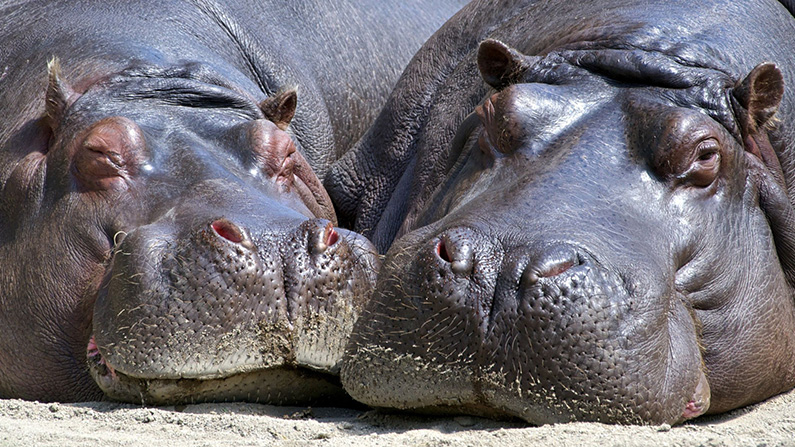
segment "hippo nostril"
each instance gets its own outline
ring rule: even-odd
[[[241,243],[244,237],[242,231],[235,224],[224,218],[212,222],[211,226],[216,233],[223,238],[235,243]]]
[[[536,261],[529,264],[522,275],[525,282],[530,285],[534,284],[541,278],[547,278],[562,275],[573,267],[580,264],[580,259],[577,252],[574,248],[566,245],[558,245],[546,248]]]
[[[326,227],[324,231],[324,242],[327,247],[333,246],[337,242],[339,238],[338,234],[335,230],[332,224],[329,222]]]
[[[463,275],[471,273],[474,266],[474,253],[471,241],[466,233],[456,230],[452,230],[441,236],[435,247],[437,256],[443,261],[450,264],[451,271],[456,274]]]
[[[528,269],[524,271],[522,281],[528,285],[533,285],[537,283],[539,278],[539,275],[532,269]]]
[[[338,242],[340,237],[331,222],[328,222],[325,227],[318,231],[314,237],[314,242],[311,247],[312,251],[317,254],[322,253],[328,248],[334,245]]]
[[[539,271],[539,277],[550,277],[559,275],[565,272],[575,265],[574,261],[567,260],[563,262],[548,266],[544,266],[548,268],[547,269]]]
[[[446,247],[446,245],[443,240],[440,240],[436,245],[436,252],[439,257],[440,258],[444,261],[448,263],[451,263],[452,261]]]
[[[469,274],[472,270],[472,263],[470,259],[464,259],[462,260],[454,260],[451,264],[451,269],[454,273],[463,275],[464,274]]]

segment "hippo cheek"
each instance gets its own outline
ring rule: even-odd
[[[703,414],[709,404],[709,387],[705,379],[694,320],[682,300],[666,304],[662,291],[627,285],[627,279],[609,271],[577,247],[552,242],[533,249],[533,255],[527,255],[526,247],[512,248],[470,228],[454,228],[435,235],[425,227],[399,240],[387,255],[374,296],[356,326],[348,346],[342,373],[342,384],[354,398],[370,405],[424,411],[463,412],[496,417],[519,417],[536,424],[577,420],[625,423],[674,423]]]
[[[211,221],[181,238],[172,223],[156,223],[130,232],[118,247],[94,309],[94,334],[87,350],[93,377],[108,396],[120,400],[158,404],[226,400],[244,400],[283,404],[301,404],[346,399],[336,379],[344,345],[372,284],[377,261],[371,246],[361,237],[332,227],[327,221],[306,220],[291,231],[254,234],[224,217]]]

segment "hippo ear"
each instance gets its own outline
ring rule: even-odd
[[[46,93],[45,106],[46,119],[53,132],[57,129],[61,122],[72,97],[75,93],[68,84],[62,80],[60,63],[57,58],[53,58],[48,63],[48,84]]]
[[[772,63],[763,63],[758,65],[741,81],[734,87],[733,94],[736,114],[746,151],[754,155],[761,160],[773,177],[781,186],[785,186],[783,172],[777,155],[768,138],[768,127],[775,122],[773,118],[778,109],[784,94],[784,81],[780,70]]]
[[[754,68],[734,89],[733,94],[738,103],[747,111],[747,115],[741,124],[744,134],[749,134],[754,132],[760,127],[768,123],[778,109],[784,93],[784,81],[781,71],[772,63],[762,63]]]
[[[538,60],[538,58],[525,55],[512,48],[500,41],[492,39],[487,39],[480,44],[477,57],[478,68],[484,81],[496,89],[501,89],[508,85],[517,81],[524,72]]]
[[[291,89],[277,94],[264,100],[259,104],[260,108],[267,119],[275,124],[280,130],[286,130],[294,116],[297,104],[297,93],[295,89]]]
[[[766,216],[770,226],[781,266],[790,285],[795,286],[795,211],[787,193],[787,186],[781,165],[768,136],[770,124],[775,123],[774,118],[784,94],[784,80],[780,71],[773,63],[764,63],[756,66],[734,89],[733,95],[735,110],[747,153],[753,155],[749,164],[759,192],[759,204]]]

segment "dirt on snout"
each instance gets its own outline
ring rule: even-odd
[[[285,407],[243,403],[190,405],[173,407],[147,407],[105,402],[70,404],[47,404],[17,400],[0,400],[0,446],[58,446],[62,447],[93,446],[111,447],[116,446],[342,446],[346,447],[385,446],[570,446],[795,446],[795,392],[790,392],[757,405],[737,410],[723,415],[703,418],[681,426],[615,426],[593,423],[576,423],[531,427],[515,422],[501,422],[467,416],[433,418],[402,414],[390,414],[364,409]]]

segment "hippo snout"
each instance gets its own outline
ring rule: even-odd
[[[88,352],[94,378],[107,395],[120,400],[153,403],[178,402],[189,396],[192,401],[228,399],[260,400],[277,403],[315,402],[322,398],[339,398],[342,393],[334,379],[350,330],[373,285],[378,261],[370,244],[361,236],[336,228],[327,219],[285,219],[263,226],[255,216],[206,213],[204,218],[186,208],[186,212],[173,211],[155,223],[136,229],[118,243],[94,309],[94,332]],[[308,385],[297,394],[290,389],[298,378]]]
[[[339,233],[330,221],[314,220],[301,225],[299,232],[306,232],[305,236],[298,234],[294,236],[297,239],[306,239],[308,243],[307,249],[313,254],[321,254],[330,249],[339,242],[341,237]],[[210,227],[213,231],[214,235],[227,243],[236,244],[250,250],[256,250],[247,231],[243,230],[233,222],[226,218],[220,218],[211,222]]]
[[[387,254],[375,295],[353,333],[342,372],[342,383],[354,398],[375,406],[439,411],[445,408],[491,416],[518,416],[537,424],[578,420],[627,423],[652,422],[673,423],[703,414],[709,406],[709,393],[691,312],[673,290],[660,290],[653,281],[626,275],[613,265],[607,265],[588,247],[552,239],[529,240],[528,235],[518,234],[499,237],[473,227],[454,227],[434,233],[418,231],[399,241]]]
[[[537,283],[539,278],[556,276],[564,273],[571,268],[582,263],[582,257],[574,246],[563,244],[551,244],[533,252],[533,258],[528,260],[523,253],[519,253],[513,263],[518,264],[509,270],[514,271],[520,267],[523,283],[530,285]],[[465,228],[455,228],[442,233],[436,242],[435,249],[437,255],[442,262],[448,264],[452,272],[461,275],[472,273],[475,261],[475,252],[479,251],[477,234],[473,231]]]

